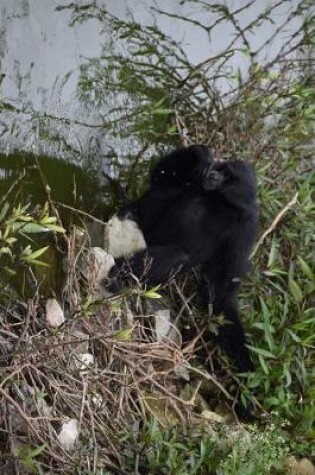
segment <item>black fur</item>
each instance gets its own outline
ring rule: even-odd
[[[170,208],[180,197],[185,195],[187,191],[207,189],[213,181],[211,174],[214,161],[212,155],[207,147],[200,145],[194,145],[189,147],[177,149],[159,159],[151,171],[150,176],[150,185],[148,191],[139,199],[126,205],[118,212],[118,216],[122,219],[128,218],[136,221],[144,235],[149,235],[152,229],[156,229],[161,218],[167,213]]]
[[[245,345],[245,336],[239,317],[237,298],[240,282],[249,269],[249,255],[256,235],[258,223],[258,212],[256,202],[256,184],[254,172],[250,165],[240,160],[234,160],[222,162],[214,161],[210,155],[205,153],[205,147],[195,145],[195,149],[180,149],[161,160],[153,170],[151,176],[151,189],[139,200],[130,204],[122,211],[121,216],[129,216],[136,220],[145,237],[147,249],[127,259],[118,259],[110,274],[112,289],[117,289],[130,284],[130,274],[134,275],[149,286],[164,283],[175,273],[187,270],[195,266],[200,266],[202,278],[201,291],[206,305],[212,304],[214,315],[223,314],[229,322],[221,328],[219,337],[221,345],[233,360],[240,371],[248,371],[253,368],[249,353]],[[181,166],[181,156],[185,165]],[[161,174],[161,170],[168,171]]]

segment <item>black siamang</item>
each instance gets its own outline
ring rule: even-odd
[[[174,274],[199,265],[201,272],[201,292],[205,304],[212,306],[214,315],[223,314],[228,322],[220,328],[219,343],[232,359],[240,371],[245,372],[253,369],[238,311],[237,298],[241,280],[249,269],[249,255],[257,232],[258,220],[258,210],[256,202],[256,185],[255,176],[251,165],[240,160],[220,161],[214,160],[205,146],[196,145],[185,149],[179,149],[161,159],[151,172],[149,190],[138,200],[129,204],[119,212],[116,218],[122,223],[133,220],[143,234],[146,246],[128,257],[118,257],[109,275],[109,289],[116,290],[130,284],[131,274],[150,286],[164,283]]]

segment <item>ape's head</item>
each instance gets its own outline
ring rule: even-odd
[[[227,193],[231,192],[233,193],[238,192],[242,192],[242,196],[246,192],[249,199],[255,197],[256,193],[256,183],[255,174],[252,166],[250,163],[240,160],[235,159],[224,161],[215,160],[211,171],[208,175],[208,179],[204,186],[207,191],[219,189]]]
[[[152,188],[170,187],[175,186],[184,187],[188,187],[196,185],[206,189],[208,177],[211,172],[214,163],[212,154],[206,146],[202,145],[193,145],[186,148],[180,148],[161,158],[151,171],[150,179]],[[211,181],[215,181],[212,177]]]

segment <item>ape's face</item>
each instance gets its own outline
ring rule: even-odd
[[[227,191],[232,190],[237,186],[237,189],[244,188],[249,191],[252,190],[255,195],[255,176],[252,167],[247,163],[240,160],[234,160],[224,161],[214,160],[207,169],[205,166],[204,173],[200,175],[198,184],[206,191],[223,190]]]
[[[202,188],[206,191],[211,191],[216,190],[221,188],[225,178],[223,173],[212,169],[208,173],[202,181]]]
[[[229,190],[233,190],[236,188],[239,190],[245,190],[255,196],[256,184],[254,171],[251,165],[244,161],[236,159],[223,161],[214,161],[212,169],[208,181],[208,190],[221,188],[226,192]]]

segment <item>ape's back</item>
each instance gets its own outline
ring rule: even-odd
[[[209,259],[219,260],[220,256],[224,257],[227,247],[238,248],[242,258],[249,253],[254,241],[257,231],[258,214],[256,202],[256,189],[255,178],[251,166],[241,161],[233,161],[229,162],[215,162],[213,169],[222,173],[224,177],[220,189],[212,191],[205,191],[200,187],[186,189],[172,204],[166,208],[155,225],[145,232],[145,238],[148,245],[161,245],[172,244],[180,247],[191,256],[191,265],[199,264]]]

